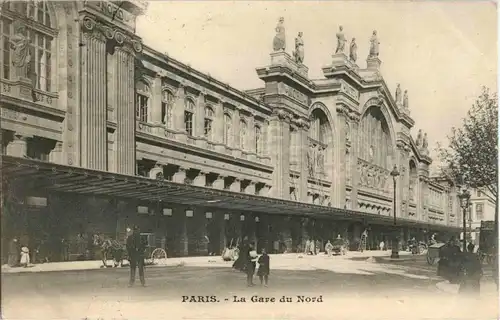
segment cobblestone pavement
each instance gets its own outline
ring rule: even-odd
[[[104,319],[401,319],[405,318],[416,319],[495,319],[497,312],[497,299],[491,291],[484,291],[479,299],[471,301],[440,290],[435,286],[440,281],[431,270],[412,270],[410,267],[353,260],[341,257],[287,255],[271,257],[271,278],[269,287],[245,287],[245,275],[230,268],[231,263],[222,263],[218,257],[208,262],[209,258],[199,259],[164,267],[151,267],[146,269],[147,287],[127,288],[128,268],[34,273],[2,274],[2,319],[96,319],[100,317]],[[215,296],[216,302],[182,302],[184,296]],[[322,298],[320,302],[297,302],[299,296]],[[252,296],[277,299],[266,303],[250,301]],[[278,302],[283,296],[290,297],[293,302]]]

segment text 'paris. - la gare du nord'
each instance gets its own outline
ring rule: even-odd
[[[189,303],[217,303],[221,302],[242,303],[306,303],[322,303],[323,299],[322,295],[316,296],[306,296],[302,295],[292,296],[282,296],[278,298],[274,297],[265,297],[257,295],[254,295],[250,297],[238,296],[234,295],[229,298],[220,298],[217,296],[213,295],[211,296],[182,296],[182,302]]]

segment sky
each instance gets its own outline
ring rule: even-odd
[[[430,149],[435,148],[437,141],[446,144],[452,126],[458,126],[484,85],[496,91],[497,85],[497,9],[493,1],[267,1],[150,1],[146,14],[138,19],[137,32],[146,44],[222,81],[242,90],[263,87],[263,83],[257,76],[255,69],[269,65],[275,26],[280,16],[285,18],[287,52],[291,54],[295,37],[299,31],[303,32],[305,55],[304,64],[309,67],[309,78],[314,79],[323,79],[321,68],[331,63],[331,56],[335,50],[337,26],[342,25],[347,39],[355,37],[358,45],[358,66],[365,68],[369,47],[369,39],[373,30],[377,30],[380,43],[381,73],[393,94],[397,83],[408,90],[411,115],[416,122],[412,132],[414,139],[419,128],[428,133]]]

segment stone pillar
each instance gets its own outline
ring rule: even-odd
[[[62,164],[63,163],[62,156],[63,146],[63,142],[61,141],[57,141],[53,150],[52,149],[49,155],[49,161],[52,163]]]
[[[247,141],[248,145],[247,151],[251,152],[252,153],[256,153],[255,142],[255,115],[251,114],[248,118],[248,130],[247,135],[248,133],[248,137]]]
[[[202,92],[200,92],[196,102],[195,117],[195,121],[193,124],[194,128],[193,129],[193,135],[196,137],[204,137],[204,129],[205,109],[206,105],[205,94]],[[214,121],[214,123],[217,122],[221,122],[219,121]],[[218,120],[223,118],[216,118]]]
[[[206,177],[207,173],[205,172],[200,171],[196,177],[194,178],[193,185],[202,187],[206,187]]]
[[[298,144],[296,152],[297,152],[298,169],[300,173],[299,184],[298,197],[299,201],[304,202],[308,202],[308,176],[309,174],[307,164],[307,155],[309,146],[308,143],[308,136],[309,124],[307,120],[303,119],[298,123],[297,142]]]
[[[359,126],[358,122],[354,121],[350,125],[351,131],[351,144],[350,151],[351,185],[352,187],[350,195],[351,210],[358,210],[358,188],[360,176],[358,175],[360,174],[357,169],[358,155],[360,151],[359,148],[359,137],[362,133],[359,132]]]
[[[219,100],[219,102],[214,106],[215,110],[214,111],[215,116],[214,114],[216,120],[214,124],[214,142],[216,142],[215,149],[218,152],[223,152],[226,148],[222,145],[224,141],[224,108],[223,106],[224,102],[223,100]]]
[[[134,70],[135,64],[134,59],[134,54],[132,50],[126,47],[117,47],[115,53],[117,56],[117,113],[116,147],[117,157],[116,169],[118,173],[130,175],[135,175],[136,167],[135,120],[135,79]]]
[[[185,183],[186,175],[188,169],[187,168],[179,167],[177,172],[173,174],[173,182],[180,183]],[[184,215],[185,217],[185,214]]]
[[[157,74],[155,78],[151,89],[152,93],[152,97],[150,115],[150,119],[153,124],[157,125],[161,125],[163,121],[162,116],[162,82],[161,75]]]
[[[189,252],[189,245],[188,224],[189,223],[188,219],[193,219],[191,218],[186,217],[186,213],[185,210],[182,210],[179,215],[179,220],[178,218],[180,231],[179,238],[179,254],[181,257],[186,256],[188,256]]]
[[[81,137],[81,166],[87,168],[107,171],[107,90],[107,84],[106,75],[107,71],[106,60],[106,37],[98,30],[98,26],[95,21],[85,16],[82,25],[81,44],[80,49],[81,69],[81,128],[82,132]],[[129,93],[134,94],[133,86]],[[133,113],[131,122],[134,118]]]
[[[216,180],[215,180],[213,184],[213,188],[216,189],[223,190],[224,188],[224,179],[225,177],[221,175],[219,175]]]
[[[281,231],[281,236],[284,243],[286,247],[286,252],[289,253],[293,252],[293,242],[291,228],[291,221],[290,217],[285,217],[283,223]]]
[[[271,162],[274,168],[272,176],[272,187],[270,196],[276,198],[285,199],[289,199],[289,140],[290,116],[287,111],[278,108],[273,114],[270,122],[271,140],[270,138],[271,158]]]
[[[346,175],[345,177],[346,168],[345,167],[346,163],[345,159],[346,153],[345,136],[346,118],[343,112],[337,112],[337,130],[334,142],[335,148],[331,148],[333,153],[333,174],[332,181],[335,181],[331,188],[330,195],[333,207],[344,208],[346,196]]]
[[[235,178],[230,187],[230,191],[237,192],[241,192],[241,179],[237,178]]]
[[[256,189],[256,182],[252,181],[250,181],[250,182],[245,189],[245,193],[248,194],[255,195]]]
[[[15,132],[13,141],[9,142],[6,148],[6,154],[9,156],[19,157],[22,158],[26,156],[27,156],[27,139],[30,137],[16,133]]]
[[[179,137],[186,136],[184,121],[185,101],[185,89],[184,84],[180,83],[175,96],[175,101],[173,105],[173,111],[172,109],[173,117],[173,126],[174,130],[178,131]]]
[[[235,109],[232,116],[232,136],[231,134],[229,145],[233,147],[236,147],[241,150],[240,139],[239,140],[240,132],[240,111],[237,109]]]

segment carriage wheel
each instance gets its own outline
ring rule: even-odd
[[[166,264],[167,254],[165,250],[161,248],[157,248],[155,249],[154,249],[151,255],[151,260],[153,264]]]

